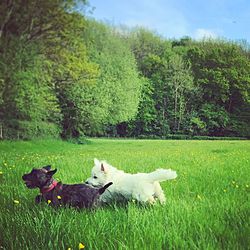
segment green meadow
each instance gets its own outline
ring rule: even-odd
[[[90,139],[88,144],[79,145],[61,141],[51,140],[21,141],[17,142],[5,141],[0,142],[0,249],[72,249],[79,249],[79,243],[83,244],[86,249],[102,250],[117,249],[217,249],[249,249],[250,226],[249,222],[250,208],[249,196],[250,186],[250,141],[204,141],[142,140],[124,140]],[[95,157],[99,159],[105,159],[112,165],[131,173],[152,171],[158,168],[171,168],[177,171],[178,176],[176,180],[161,182],[167,198],[167,205],[141,206],[132,202],[126,205],[116,204],[90,211],[67,208],[54,209],[45,204],[35,205],[34,199],[40,190],[30,190],[26,188],[21,178],[24,173],[29,172],[32,168],[50,164],[59,171],[54,176],[65,183],[80,183],[90,176],[90,172]]]

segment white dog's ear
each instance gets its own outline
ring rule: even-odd
[[[101,171],[102,171],[106,174],[108,171],[107,165],[105,168],[104,165],[105,164],[101,163]]]
[[[98,159],[94,158],[94,163],[97,167],[99,165],[100,161]]]

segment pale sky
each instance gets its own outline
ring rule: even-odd
[[[117,25],[123,24],[130,27],[137,26],[142,26],[154,31],[167,38],[180,38],[184,36],[189,36],[196,39],[200,39],[204,37],[220,37],[232,40],[237,40],[244,39],[250,42],[250,0],[208,0],[204,1],[200,0],[118,0],[89,0],[90,5],[95,8],[92,14],[88,15],[98,20],[108,22]]]

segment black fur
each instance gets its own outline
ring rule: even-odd
[[[28,188],[39,188],[41,192],[41,195],[38,195],[35,199],[36,203],[40,203],[41,201],[45,201],[53,206],[59,206],[66,205],[78,208],[92,208],[98,206],[100,203],[100,195],[105,192],[108,187],[114,183],[111,182],[100,188],[93,187],[85,184],[72,184],[74,185],[63,184],[60,182],[51,190],[47,192],[46,189],[50,187],[54,183],[53,176],[57,170],[51,170],[51,166],[46,166],[39,169],[33,169],[30,173],[22,175],[22,178]]]

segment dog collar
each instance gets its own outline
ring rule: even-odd
[[[42,188],[41,187],[40,191],[43,195],[44,194],[52,190],[57,186],[58,182],[55,180],[53,180],[52,184],[49,185],[51,186]]]

